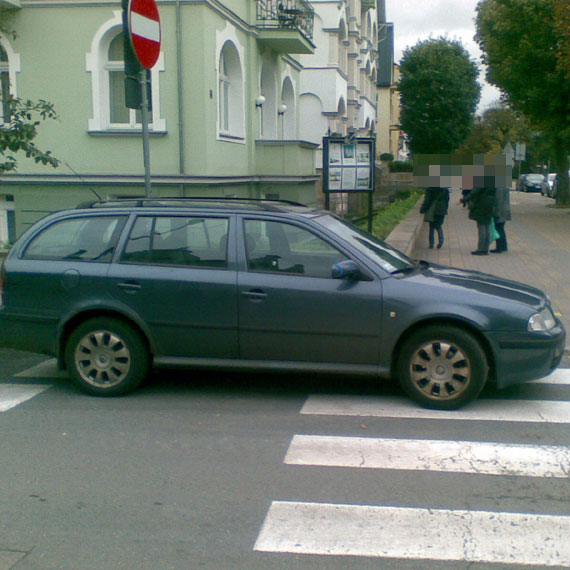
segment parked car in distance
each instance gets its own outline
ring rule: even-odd
[[[558,183],[558,176],[559,175],[555,174],[552,190],[552,197],[556,199],[557,195]],[[568,171],[569,179],[570,177],[570,171]]]
[[[565,329],[553,312],[548,297],[539,289],[495,276],[416,261],[331,213],[289,202],[238,199],[153,199],[104,201],[50,214],[31,227],[14,243],[1,271],[0,346],[54,355],[80,388],[93,395],[112,396],[136,389],[152,367],[174,367],[301,372],[351,375],[360,374],[397,379],[405,392],[420,405],[438,409],[454,409],[476,398],[488,379],[501,387],[546,376],[560,363],[565,344]]]
[[[525,174],[520,183],[519,190],[523,192],[546,192],[548,188],[548,184],[544,176],[545,175],[533,173],[528,173],[530,174]]]
[[[546,178],[547,186],[541,187],[541,195],[553,198],[555,197],[554,192],[554,185],[556,177],[556,173],[549,173]]]

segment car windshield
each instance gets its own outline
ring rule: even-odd
[[[527,179],[530,181],[536,182],[541,181],[544,179],[542,175],[538,174],[529,174],[528,176],[527,174]]]
[[[390,273],[403,272],[416,267],[416,263],[401,252],[393,248],[385,242],[345,221],[332,215],[323,215],[315,220],[321,225],[333,232],[368,257],[373,259],[377,263],[386,271]]]

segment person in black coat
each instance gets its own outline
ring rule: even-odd
[[[477,249],[471,253],[474,255],[488,255],[490,243],[491,223],[495,208],[495,187],[489,185],[475,188],[471,191],[467,197],[461,199],[461,203],[467,203],[469,210],[469,218],[477,222],[478,236],[478,242]]]
[[[433,248],[434,244],[434,235],[437,230],[438,242],[437,249],[441,248],[444,242],[444,235],[442,227],[443,222],[448,210],[449,200],[449,188],[429,187],[426,191],[423,203],[419,212],[424,214],[424,221],[429,222],[429,248]]]

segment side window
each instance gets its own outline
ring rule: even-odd
[[[83,217],[57,222],[53,224],[33,238],[26,248],[23,257],[27,259],[64,260],[110,262],[113,254],[126,217],[97,216],[99,217]]]
[[[251,220],[246,220],[244,226],[249,270],[259,272],[271,272],[297,274],[312,277],[330,278],[333,264],[346,259],[347,256],[318,236],[303,228],[292,224],[271,221]]]
[[[228,218],[213,218],[174,216],[163,216],[153,217],[141,216],[136,221],[130,235],[124,252],[121,258],[121,262],[174,266],[188,266],[202,268],[227,268],[227,240]]]

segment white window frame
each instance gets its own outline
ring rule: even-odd
[[[245,49],[239,41],[236,28],[227,21],[224,30],[216,31],[216,74],[218,82],[217,96],[218,100],[217,121],[216,125],[217,139],[232,143],[245,144],[246,140],[245,117],[245,110],[244,106],[245,96]],[[226,62],[222,56],[224,49],[229,49],[228,43],[232,45],[238,57],[239,73],[229,73],[233,70],[222,69]],[[236,80],[236,75],[240,78]]]
[[[8,71],[10,96],[17,97],[16,73],[20,73],[20,54],[15,52],[7,38],[2,34],[0,32],[0,43],[6,54],[8,61],[0,63],[3,67],[2,72]],[[0,109],[0,124],[4,124],[4,116],[3,109]]]
[[[226,68],[226,61],[224,57],[224,51],[223,49],[220,58],[219,83],[219,130],[220,134],[225,135],[231,134],[230,123],[230,111],[231,83]]]
[[[15,211],[15,206],[14,201],[8,201],[7,195],[0,195],[0,244],[5,244],[9,243],[10,239],[10,235],[8,221],[8,211]]]
[[[124,69],[123,65],[109,64],[108,57],[108,52],[111,41],[116,35],[122,31],[122,11],[114,11],[112,19],[104,23],[97,31],[92,41],[91,52],[86,54],[86,70],[91,74],[92,90],[93,117],[88,120],[88,130],[93,133],[102,132],[133,132],[137,133],[142,131],[142,125],[136,122],[135,116],[136,110],[130,110],[130,123],[111,123],[110,116],[110,90],[109,71],[115,71]],[[160,73],[165,69],[163,52],[160,52],[157,62],[151,71],[152,110],[149,132],[166,133],[166,121],[161,116],[160,93]]]

